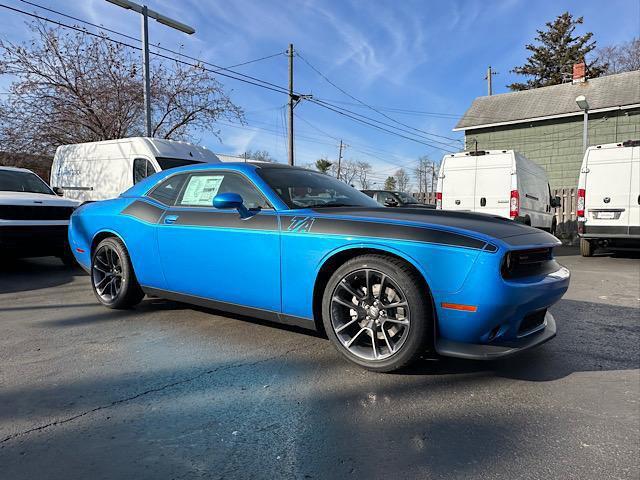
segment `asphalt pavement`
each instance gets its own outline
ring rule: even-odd
[[[401,374],[375,374],[344,361],[327,340],[310,332],[156,299],[146,299],[137,309],[125,312],[107,310],[96,303],[87,277],[81,270],[69,270],[54,258],[15,261],[0,267],[0,479],[204,478],[301,479],[355,478],[638,479],[640,472],[640,258],[627,255],[581,258],[575,249],[562,249],[559,260],[573,271],[570,291],[552,310],[558,325],[558,337],[539,348],[505,361],[481,362],[447,359],[425,359]]]

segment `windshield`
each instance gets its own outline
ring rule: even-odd
[[[0,191],[6,191],[25,192],[47,194],[54,195],[53,191],[36,175],[30,172],[7,170],[0,170]]]
[[[161,169],[164,170],[189,165],[198,164],[203,163],[198,161],[185,159],[165,158],[160,157],[160,158],[156,157],[156,160]]]
[[[291,209],[347,206],[380,207],[376,201],[352,187],[330,176],[320,173],[302,169],[272,168],[259,168],[258,173],[265,181]]]
[[[395,195],[400,198],[401,202],[405,204],[415,204],[419,203],[414,197],[406,193],[402,192],[394,192]]]

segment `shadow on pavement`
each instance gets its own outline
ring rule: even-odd
[[[60,286],[68,283],[72,281],[74,277],[79,276],[86,275],[82,269],[65,266],[60,260],[54,257],[41,257],[43,258],[25,259],[11,259],[0,262],[0,294],[11,293],[36,290]]]

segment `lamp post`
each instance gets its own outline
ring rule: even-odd
[[[583,153],[586,152],[588,145],[588,113],[589,105],[584,95],[579,95],[575,100],[579,108],[584,111],[583,122]]]
[[[147,138],[152,136],[151,125],[151,107],[150,84],[149,49],[148,34],[148,17],[152,18],[160,23],[190,35],[196,32],[192,27],[172,19],[150,9],[145,5],[140,5],[128,0],[105,0],[111,3],[126,9],[131,10],[141,14],[142,24],[142,49],[143,71],[144,96],[145,114],[145,130]]]

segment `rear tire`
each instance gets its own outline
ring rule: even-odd
[[[343,356],[366,369],[379,372],[391,372],[402,368],[412,363],[426,350],[432,330],[432,309],[428,294],[421,286],[424,280],[408,264],[395,258],[382,255],[362,255],[348,261],[338,268],[328,281],[323,294],[322,307],[323,324],[328,337]]]
[[[580,250],[581,256],[586,257],[592,257],[594,253],[595,249],[593,242],[590,241],[583,238],[581,238],[580,241]]]
[[[93,290],[99,302],[108,308],[117,309],[125,309],[133,307],[142,300],[144,294],[137,280],[126,248],[121,240],[116,237],[109,237],[102,240],[95,249],[92,256],[90,276]]]

